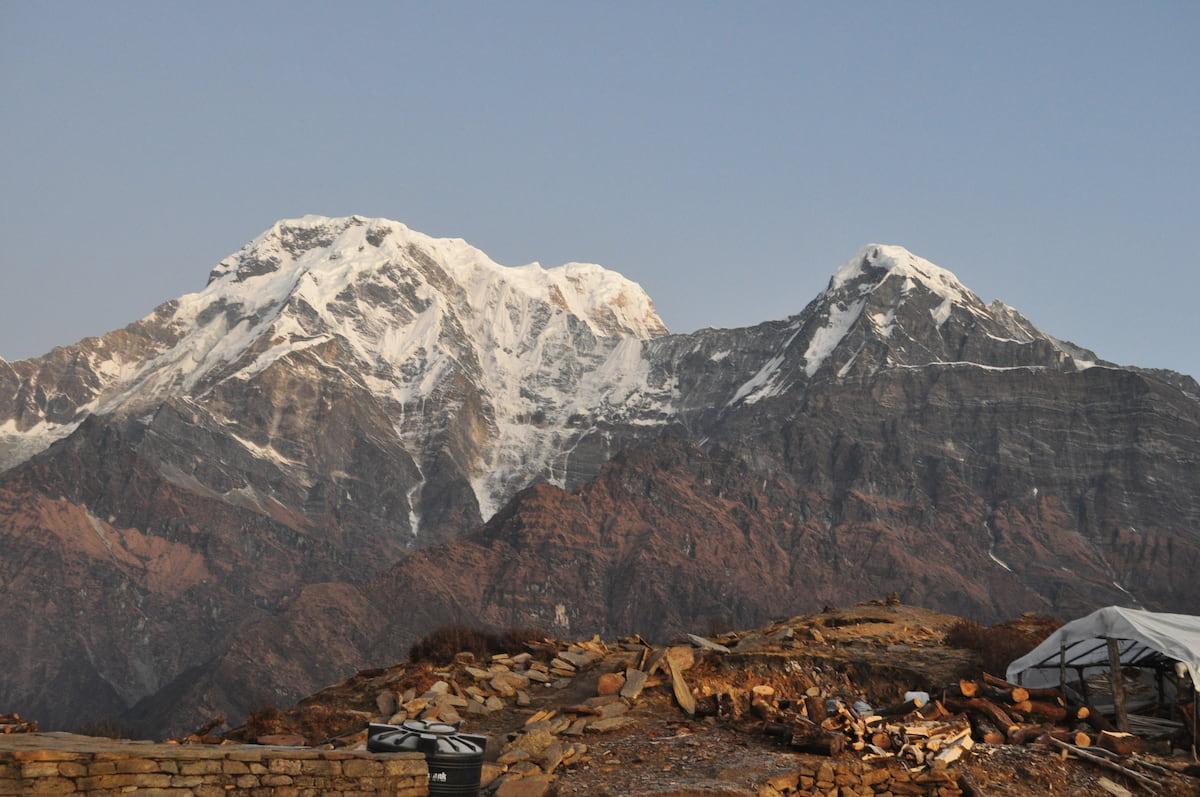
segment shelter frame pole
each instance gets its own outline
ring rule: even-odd
[[[1064,691],[1066,686],[1066,640],[1065,635],[1060,638],[1060,660],[1059,665],[1060,687],[1060,691]]]
[[[1125,707],[1125,696],[1118,641],[1114,638],[1106,638],[1111,671],[1110,680],[1112,691],[1116,723],[1119,730],[1123,732],[1129,732],[1128,722]]]

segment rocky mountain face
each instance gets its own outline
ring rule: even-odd
[[[286,702],[369,662],[395,659],[417,635],[438,622],[538,623],[558,633],[672,632],[707,624],[754,624],[782,611],[802,611],[897,590],[906,600],[989,619],[1031,609],[1068,615],[1109,602],[1200,611],[1200,386],[1184,375],[1119,366],[1042,332],[1009,306],[981,301],[950,273],[898,247],[868,246],[834,274],[827,288],[796,316],[748,328],[669,335],[640,287],[595,265],[501,267],[461,240],[432,239],[386,219],[307,217],[278,224],[215,268],[205,289],[163,305],[130,327],[0,369],[0,627],[20,655],[0,671],[0,701],[52,728],[117,715],[149,732],[180,728],[212,711],[235,717],[267,701]]]

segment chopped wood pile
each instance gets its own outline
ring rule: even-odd
[[[14,713],[12,714],[0,714],[0,734],[29,733],[34,733],[38,732],[38,726],[36,722],[32,721],[23,720],[19,714]]]
[[[798,698],[782,697],[767,685],[753,688],[752,713],[759,719],[762,731],[800,752],[832,756],[851,751],[867,762],[898,761],[911,773],[944,769],[971,753],[976,745],[1040,745],[1124,776],[1135,786],[1154,794],[1161,785],[1154,777],[1168,771],[1137,756],[1144,746],[1139,736],[1118,731],[1105,717],[1069,690],[1026,688],[987,674],[981,680],[960,680],[926,701],[921,697],[874,710],[862,703],[852,707],[837,699],[826,700],[816,688]]]
[[[801,700],[777,699],[765,689],[756,688],[755,714],[769,718],[761,725],[764,732],[779,739],[798,752],[833,756],[845,752],[855,752],[865,761],[897,760],[913,773],[931,769],[944,769],[971,751],[975,744],[972,726],[966,716],[952,714],[939,703],[926,704],[919,698],[868,713],[862,713],[838,700],[827,701],[814,695],[807,695]]]

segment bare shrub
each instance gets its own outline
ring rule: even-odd
[[[409,652],[410,662],[427,662],[443,665],[450,664],[458,652],[469,652],[482,661],[491,654],[502,653],[519,653],[525,651],[527,642],[538,641],[546,638],[545,630],[528,627],[511,627],[496,634],[462,625],[445,625],[435,629],[412,646]]]
[[[1050,617],[1025,615],[1019,618],[988,627],[970,620],[961,620],[953,625],[946,634],[945,642],[948,646],[965,649],[974,652],[978,660],[977,666],[969,666],[960,674],[966,677],[978,677],[983,671],[1004,678],[1009,663],[1030,651],[1062,624]]]

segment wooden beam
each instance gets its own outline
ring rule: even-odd
[[[1107,638],[1107,645],[1111,672],[1110,681],[1114,703],[1116,724],[1119,730],[1125,732],[1129,731],[1128,720],[1125,707],[1125,697],[1118,642],[1115,638]]]
[[[1066,639],[1064,634],[1060,639],[1060,660],[1059,667],[1060,689],[1065,691],[1066,683]]]

